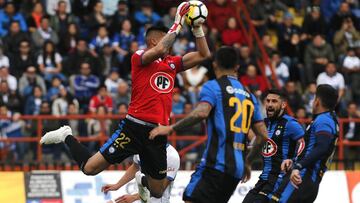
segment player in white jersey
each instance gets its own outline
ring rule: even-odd
[[[133,158],[133,164],[129,167],[125,173],[121,178],[116,184],[107,184],[102,187],[102,192],[106,193],[109,191],[113,191],[117,190],[135,178],[138,185],[139,193],[133,194],[129,194],[121,196],[114,200],[109,201],[108,203],[127,203],[134,202],[139,200],[143,203],[170,203],[171,190],[173,186],[173,182],[175,178],[180,165],[180,158],[178,153],[174,147],[167,143],[167,182],[166,180],[167,187],[163,194],[161,198],[150,197],[150,193],[148,189],[140,184],[141,182],[141,178],[145,175],[141,173],[140,162],[141,161],[139,155],[135,155]]]

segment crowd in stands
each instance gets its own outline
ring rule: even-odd
[[[0,114],[10,119],[0,119],[1,137],[36,136],[36,121],[20,120],[19,115],[27,115],[126,114],[131,94],[131,56],[136,50],[146,48],[144,34],[151,25],[171,26],[175,17],[176,7],[182,0],[165,1],[119,0],[0,0]],[[262,73],[257,62],[258,50],[256,46],[251,50],[236,18],[234,0],[205,0],[209,13],[204,29],[209,46],[212,52],[222,45],[235,46],[239,52],[239,80],[261,100],[262,94],[269,88],[264,79],[271,76],[271,72],[276,73],[280,86],[287,92],[290,107],[298,118],[308,118],[311,113],[311,103],[315,96],[316,84],[329,83],[338,90],[340,95],[338,113],[347,117],[359,117],[357,110],[360,103],[360,10],[357,0],[336,1],[324,0],[244,0],[251,19],[270,58],[270,62]],[[214,78],[211,61],[205,61],[203,64],[178,75],[173,97],[173,116],[190,112],[199,100],[199,92],[203,83]],[[71,126],[75,135],[97,136],[104,125],[107,133],[111,133],[117,121],[108,120],[103,123],[95,119],[83,120],[43,120],[44,132],[66,124]],[[189,28],[185,27],[177,39],[172,50],[176,56],[196,49],[193,37]],[[23,160],[29,151],[34,151],[36,144],[17,143],[9,146],[13,151],[13,159]],[[360,131],[355,124],[350,124],[345,139],[360,139]],[[204,125],[200,125],[180,134],[187,135],[204,135]],[[60,158],[61,147],[54,151],[44,147],[44,152],[51,152],[56,159]],[[97,143],[89,143],[89,147],[94,151],[98,148]],[[186,146],[187,142],[180,142],[180,148]],[[0,143],[0,148],[5,147],[5,143]]]

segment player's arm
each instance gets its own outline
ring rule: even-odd
[[[106,193],[110,191],[115,191],[117,190],[129,182],[135,177],[135,173],[139,170],[139,166],[137,164],[133,163],[126,171],[125,173],[121,178],[116,184],[108,184],[103,186],[101,190],[102,192]]]
[[[174,24],[173,25],[168,32],[160,41],[156,46],[150,49],[143,53],[141,57],[141,63],[142,65],[146,65],[151,63],[156,60],[162,57],[168,53],[174,42],[178,33],[179,33],[184,23],[184,19],[185,14],[189,11],[189,4],[188,2],[184,2],[178,6],[177,11],[175,18]]]
[[[160,126],[152,130],[150,133],[149,139],[154,139],[156,136],[161,135],[168,135],[172,133],[173,131],[177,131],[182,130],[188,127],[200,122],[208,117],[212,109],[212,107],[209,103],[205,102],[200,102],[194,110],[184,118],[174,124],[170,126]]]
[[[253,145],[246,158],[246,162],[248,163],[252,163],[252,162],[261,152],[263,146],[267,138],[268,133],[264,122],[262,121],[258,122],[257,121],[254,125],[253,123],[252,129],[254,132],[256,136],[254,141],[253,144]]]
[[[188,53],[183,56],[183,69],[186,70],[192,68],[207,59],[211,57],[211,55],[205,36],[201,26],[194,27],[192,30],[196,40],[197,51]]]
[[[286,172],[290,170],[293,166],[293,162],[297,160],[299,155],[301,154],[305,146],[305,141],[303,137],[302,137],[298,139],[296,145],[294,157],[291,160],[290,158],[288,159],[283,160],[282,164],[281,165],[281,170]]]

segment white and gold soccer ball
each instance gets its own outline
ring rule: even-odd
[[[198,26],[204,23],[206,19],[208,14],[208,10],[206,6],[203,2],[196,0],[193,0],[189,1],[190,5],[190,9],[188,13],[187,13],[185,17],[186,17],[185,20],[188,25],[194,27],[194,26]]]

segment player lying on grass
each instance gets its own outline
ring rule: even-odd
[[[108,203],[129,203],[133,202],[137,200],[141,200],[141,202],[154,203],[170,203],[171,190],[173,186],[173,181],[175,180],[177,172],[179,168],[180,164],[180,158],[178,153],[174,147],[168,144],[166,149],[167,151],[167,187],[161,198],[150,197],[150,193],[149,190],[141,185],[141,180],[137,179],[135,180],[140,183],[138,183],[138,193],[124,195],[114,200],[116,201],[111,201]],[[125,173],[122,177],[117,183],[104,185],[102,188],[102,192],[106,193],[110,191],[116,191],[136,177],[142,177],[141,172],[140,163],[141,161],[139,155],[135,155],[133,158],[133,164],[127,169]]]
[[[96,154],[92,155],[85,146],[79,143],[77,139],[73,136],[69,126],[65,126],[57,130],[46,133],[39,142],[42,144],[51,144],[64,142],[69,149],[74,159],[78,164],[82,171],[87,175],[95,175],[106,169],[111,164],[120,163],[129,156],[139,154],[142,163],[140,163],[142,171],[145,175],[142,179],[142,184],[149,189],[152,196],[160,198],[167,187],[166,170],[167,172],[166,151],[167,137],[160,137],[153,140],[148,139],[150,131],[159,125],[168,125],[172,106],[172,94],[174,87],[176,74],[200,64],[204,60],[210,57],[210,52],[201,25],[192,28],[192,32],[196,39],[197,51],[188,53],[183,56],[173,56],[169,55],[172,46],[184,23],[185,14],[189,11],[189,3],[185,2],[179,5],[175,18],[174,24],[168,31],[161,27],[152,27],[147,30],[146,37],[147,50],[137,50],[132,56],[131,61],[131,71],[132,85],[131,100],[129,106],[128,114],[111,137],[101,148]]]

